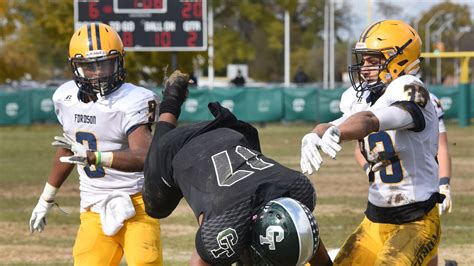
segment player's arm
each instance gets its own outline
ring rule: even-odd
[[[367,163],[366,159],[365,158],[362,153],[358,144],[356,144],[355,147],[354,152],[354,156],[356,160],[356,161],[361,168],[364,168]]]
[[[152,137],[150,129],[148,125],[140,125],[133,130],[128,136],[129,149],[122,151],[107,152],[93,151],[87,151],[87,159],[88,163],[107,167],[126,172],[139,172],[143,171],[143,167],[147,152],[151,142]]]
[[[447,212],[451,212],[452,208],[452,200],[450,188],[451,172],[451,158],[449,153],[448,144],[448,140],[446,131],[439,133],[438,155],[437,155],[439,167],[439,187],[440,193],[446,196],[442,204],[439,205],[439,215],[443,214]]]
[[[36,231],[42,232],[46,224],[46,219],[48,211],[52,208],[56,194],[60,187],[67,178],[73,169],[75,164],[71,164],[60,162],[60,157],[73,155],[70,150],[63,148],[58,148],[54,157],[53,162],[53,166],[50,174],[47,179],[45,186],[36,206],[35,207],[32,212],[29,223],[30,225],[30,232],[32,233]]]
[[[143,197],[147,214],[156,218],[164,218],[170,215],[177,205],[182,197],[181,189],[173,182],[172,177],[173,173],[172,168],[172,162],[174,155],[173,151],[177,151],[181,147],[176,147],[175,143],[162,143],[160,140],[165,134],[175,128],[181,111],[181,107],[188,95],[189,75],[176,70],[170,76],[165,83],[165,88],[163,92],[163,100],[160,105],[159,114],[159,118],[148,154],[145,163],[145,167],[144,171],[145,181],[143,188]],[[174,150],[170,151],[170,146]]]
[[[424,116],[419,107],[413,102],[403,101],[405,102],[398,102],[388,107],[379,109],[372,111],[364,111],[356,113],[351,116],[338,127],[340,131],[340,140],[354,140],[361,139],[374,132],[390,130],[398,130],[409,129],[418,132],[424,129],[425,125]]]
[[[448,142],[448,137],[446,132],[443,132],[439,134],[439,138],[438,155],[437,155],[439,166],[439,175],[440,179],[442,178],[446,178],[450,179],[451,175],[452,167],[451,158],[449,153]]]
[[[333,265],[333,264],[323,243],[321,239],[320,238],[319,246],[314,255],[309,262],[311,266],[315,266],[313,265],[320,266],[328,266]]]

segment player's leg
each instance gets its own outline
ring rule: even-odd
[[[379,254],[377,262],[378,265],[427,265],[433,256],[437,254],[437,250],[440,240],[441,235],[438,208],[433,208],[430,212],[424,215],[420,220],[400,225],[397,225],[399,229],[393,232],[386,242],[384,248]]]
[[[122,249],[113,237],[106,236],[102,230],[99,214],[92,212],[85,212],[80,215],[81,223],[77,235],[73,251],[74,265],[84,266],[89,265],[118,265],[123,255]]]
[[[334,265],[373,265],[377,258],[377,254],[383,247],[382,241],[379,236],[379,224],[372,222],[365,217],[364,219],[354,232],[346,239],[341,248],[334,261]]]
[[[131,266],[146,265],[163,265],[162,248],[160,234],[160,227],[159,220],[148,216],[145,212],[143,200],[141,194],[132,196],[132,201],[135,207],[136,215],[124,223],[124,226],[121,230],[121,234],[123,231],[123,247],[127,264]]]

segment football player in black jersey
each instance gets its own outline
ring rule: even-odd
[[[175,128],[181,105],[187,97],[188,76],[184,75],[170,82],[164,92],[164,99],[160,106],[160,117],[145,164],[145,181],[143,192],[146,212],[151,216],[157,218],[164,218],[170,215],[184,196],[192,209],[200,225],[195,238],[195,250],[191,258],[190,265],[229,265],[238,260],[246,265],[302,265],[309,261],[314,265],[330,265],[331,261],[320,238],[317,223],[312,214],[316,199],[315,191],[309,179],[299,172],[290,169],[261,154],[257,130],[249,124],[238,120],[230,111],[216,103],[208,104],[215,120],[197,123]]]

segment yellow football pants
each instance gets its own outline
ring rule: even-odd
[[[441,234],[438,207],[436,206],[431,211],[426,214],[419,220],[400,225],[392,224],[374,223],[365,217],[359,226],[346,240],[334,261],[334,265],[362,265],[366,266],[375,265],[426,265],[437,252]]]
[[[73,250],[74,265],[83,266],[98,266],[119,265],[119,264],[124,253],[128,265],[163,265],[162,258],[162,248],[160,238],[160,225],[158,220],[148,216],[145,212],[143,200],[140,193],[131,197],[137,214],[132,218],[124,222],[124,225],[116,235],[112,236],[108,236],[103,233],[99,214],[94,212],[89,211],[81,213],[80,217],[81,221]]]

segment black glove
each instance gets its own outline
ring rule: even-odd
[[[188,90],[189,80],[189,75],[185,73],[180,72],[179,70],[175,70],[171,75],[165,82],[165,88],[163,91],[163,100],[160,104],[159,110],[159,114],[166,113],[170,113],[176,116],[178,119],[181,111],[181,106],[188,96],[189,92]]]

